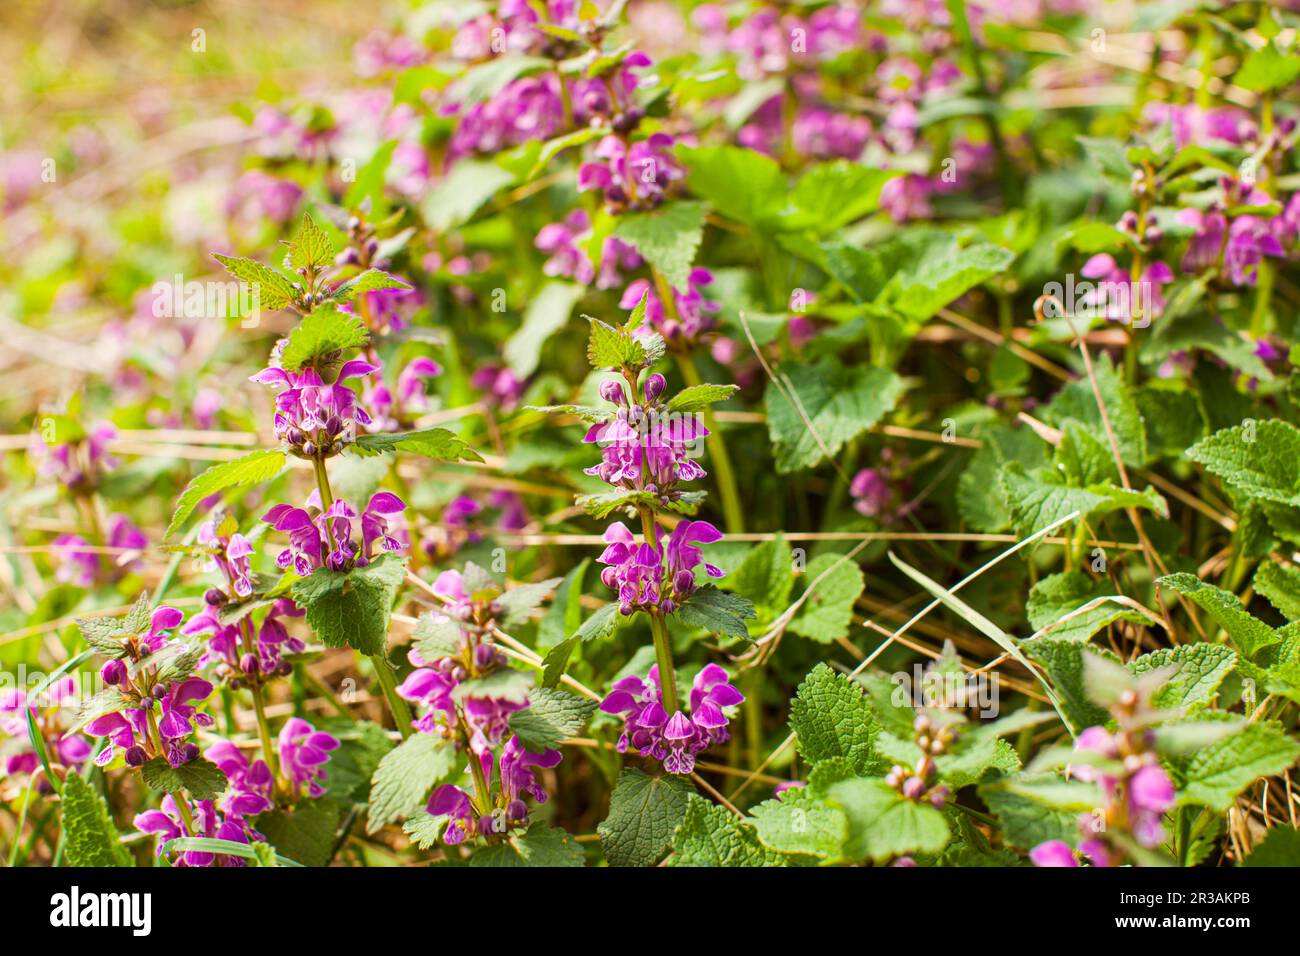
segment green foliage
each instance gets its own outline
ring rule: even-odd
[[[168,793],[187,792],[194,800],[213,800],[227,788],[227,779],[224,773],[210,761],[200,757],[173,769],[164,757],[155,757],[142,767],[142,777],[146,785],[157,791]]]
[[[755,829],[742,821],[725,808],[711,803],[695,794],[687,796],[685,814],[675,833],[671,862],[673,866],[701,867],[753,867],[786,865],[781,855],[764,847],[759,841]]]
[[[289,372],[296,372],[307,366],[313,367],[333,361],[341,352],[364,346],[369,340],[369,334],[359,316],[341,311],[329,306],[323,306],[310,313],[291,332],[280,358],[282,368]]]
[[[651,776],[635,768],[627,767],[622,770],[611,796],[609,813],[598,829],[605,855],[611,866],[651,866],[658,862],[672,846],[675,832],[685,818],[688,798],[696,792],[688,780],[673,775]]]
[[[528,708],[512,715],[509,722],[511,731],[518,736],[526,749],[535,752],[557,747],[561,740],[579,735],[596,709],[598,702],[564,691],[539,687],[528,692]]]
[[[465,461],[482,462],[482,457],[463,440],[447,429],[431,428],[418,431],[401,433],[385,433],[361,435],[347,447],[351,452],[364,457],[371,457],[385,453],[400,452],[417,455],[435,461]]]
[[[113,823],[103,798],[84,780],[76,773],[71,773],[65,781],[62,796],[62,826],[65,842],[65,854],[70,865],[81,867],[120,867],[133,865],[129,854],[120,841],[120,835]]]
[[[447,780],[462,768],[463,761],[452,742],[431,734],[413,734],[381,759],[374,773],[371,783],[367,832],[373,833],[385,825],[413,814],[423,803],[434,786]]]
[[[255,451],[238,459],[217,464],[207,469],[190,481],[178,500],[176,509],[163,537],[169,537],[181,528],[199,504],[206,498],[218,492],[260,483],[277,477],[284,469],[287,459],[283,452],[276,450]]]
[[[834,457],[844,445],[867,430],[892,409],[904,390],[903,381],[891,371],[873,367],[847,367],[834,358],[827,358],[816,364],[793,367],[782,376],[782,388],[769,382],[765,396],[769,433],[774,446],[777,472],[787,474],[817,465],[828,457]]]
[[[390,615],[396,590],[406,577],[406,560],[388,551],[366,565],[344,572],[322,567],[315,570],[311,576],[296,581],[293,586],[294,601],[305,611],[307,621],[319,638],[329,647],[350,647],[369,656],[386,652]]]
[[[836,674],[825,664],[818,664],[800,685],[790,705],[790,727],[797,734],[799,752],[804,759],[814,763],[842,756],[856,772],[862,773],[878,765],[874,757],[874,741],[880,730],[880,724],[867,697],[861,688],[845,676]]]

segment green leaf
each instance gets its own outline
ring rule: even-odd
[[[1264,648],[1277,643],[1280,639],[1273,628],[1251,615],[1234,594],[1203,582],[1190,573],[1180,572],[1156,579],[1157,587],[1171,589],[1187,597],[1207,612],[1228,635],[1241,653],[1246,657],[1251,657]]]
[[[721,215],[752,226],[771,222],[785,205],[787,192],[785,178],[775,160],[754,150],[735,146],[717,146],[693,147],[679,146],[676,153],[687,170],[687,186],[694,195],[708,201]]]
[[[318,799],[301,801],[292,809],[277,810],[259,815],[252,824],[283,857],[307,867],[323,867],[329,865],[337,839],[336,835],[342,812],[340,805],[328,800]]]
[[[1094,375],[1106,409],[1107,416],[1122,458],[1127,465],[1136,467],[1146,463],[1148,456],[1146,433],[1135,393],[1125,382],[1108,357],[1103,355],[1093,364]],[[1084,377],[1067,384],[1043,411],[1042,420],[1055,427],[1065,428],[1068,421],[1072,419],[1084,425],[1101,442],[1108,453],[1110,448],[1096,395],[1089,379]]]
[[[582,642],[605,638],[612,635],[617,625],[617,604],[606,604],[593,613],[581,626],[577,631],[574,636]]]
[[[273,311],[285,308],[298,298],[300,291],[295,289],[292,281],[280,273],[250,258],[230,257],[214,254],[214,256],[230,274],[257,291],[259,307],[266,308]]]
[[[766,848],[759,842],[755,831],[722,806],[715,805],[694,793],[687,797],[685,814],[674,836],[672,865],[686,867],[753,867],[786,865],[781,856]]]
[[[777,852],[809,856],[824,860],[835,860],[841,858],[849,833],[848,819],[841,810],[822,801],[806,787],[788,788],[778,799],[772,799],[759,804],[751,810],[752,821],[759,840],[763,845]]]
[[[816,164],[800,178],[789,196],[789,205],[780,215],[777,227],[786,230],[811,230],[819,236],[828,235],[877,209],[881,190],[889,180],[901,175],[900,171],[876,169],[844,160]]]
[[[956,753],[940,756],[936,761],[940,778],[954,793],[964,787],[981,782],[988,773],[996,771],[1007,776],[1020,770],[1021,763],[1015,749],[1005,740],[998,738],[987,738],[963,747]]]
[[[322,306],[303,318],[290,334],[281,356],[281,367],[289,372],[297,372],[305,366],[315,366],[332,358],[342,351],[364,346],[369,341],[369,334],[360,317],[354,314],[342,312],[331,306]]]
[[[62,827],[66,859],[74,867],[124,867],[133,865],[130,855],[120,841],[120,835],[113,822],[103,797],[76,773],[69,773],[64,784],[62,798]]]
[[[751,547],[737,567],[728,574],[724,584],[729,590],[764,608],[772,618],[785,609],[794,583],[792,572],[794,565],[793,554],[782,533],[778,530],[773,538]]]
[[[1269,420],[1256,422],[1252,420],[1242,425],[1220,430],[1203,439],[1187,451],[1187,457],[1201,464],[1231,487],[1245,495],[1291,506],[1300,506],[1300,471],[1293,466],[1300,457],[1300,429],[1282,420]]]
[[[902,380],[890,370],[872,366],[845,366],[832,356],[812,365],[795,366],[783,377],[784,389],[769,381],[765,395],[769,435],[775,447],[777,473],[788,474],[816,465],[829,456],[835,456],[846,443],[869,429],[891,410],[905,389]],[[787,394],[795,396],[793,403]]]
[[[382,758],[372,777],[367,833],[374,833],[386,824],[415,813],[422,805],[432,787],[447,780],[463,768],[465,759],[458,754],[453,743],[439,736],[428,734],[413,734]]]
[[[195,509],[204,499],[217,492],[271,480],[281,473],[287,461],[285,454],[278,450],[264,450],[254,452],[233,461],[223,462],[208,468],[189,482],[178,500],[176,510],[163,537],[169,537],[180,529]]]
[[[1075,734],[1092,725],[1108,723],[1109,713],[1090,698],[1084,684],[1084,653],[1100,653],[1090,645],[1081,642],[1044,637],[1025,642],[1023,648],[1030,658],[1043,665],[1060,702],[1060,709]]]
[[[529,707],[510,716],[509,726],[528,750],[537,753],[557,747],[561,740],[578,736],[597,708],[597,701],[560,690],[539,687],[528,692]]]
[[[880,731],[880,723],[873,711],[871,703],[861,687],[845,676],[837,674],[824,662],[814,668],[799,686],[790,706],[790,726],[797,736],[799,754],[811,763],[838,757],[846,758],[856,774],[866,772],[874,768],[878,762],[874,757],[874,743]]]
[[[625,766],[611,795],[608,816],[597,828],[606,857],[611,866],[652,866],[663,857],[672,845],[675,831],[685,818],[688,798],[696,792],[689,780],[676,775],[651,776],[635,768]]]
[[[1285,567],[1271,561],[1264,561],[1258,568],[1255,574],[1253,583],[1256,592],[1262,596],[1290,621],[1300,621],[1300,570],[1293,567]]]
[[[548,140],[540,148],[535,162],[529,171],[526,179],[531,181],[541,175],[549,161],[567,149],[582,145],[604,135],[604,131],[597,127],[584,127]]]
[[[552,67],[552,62],[544,57],[530,56],[506,56],[491,59],[465,70],[447,92],[447,102],[460,104],[462,108],[490,99],[512,82],[523,75]],[[457,168],[466,161],[461,160]]]
[[[493,698],[502,699],[515,703],[523,703],[527,701],[534,681],[534,674],[508,667],[502,667],[483,677],[472,678],[459,683],[453,692],[453,700],[460,704],[469,697]]]
[[[903,232],[877,245],[864,249],[838,242],[822,245],[826,266],[832,277],[841,282],[856,300],[918,324],[927,320],[956,299],[1006,269],[1015,258],[1014,253],[977,237],[965,241],[953,233],[924,226]]]
[[[322,566],[309,577],[294,582],[292,591],[295,602],[305,611],[307,623],[328,647],[350,647],[369,656],[386,653],[390,615],[395,594],[406,575],[406,560],[389,551],[368,564],[343,573]]]
[[[518,585],[507,590],[496,599],[495,603],[499,610],[497,619],[503,627],[509,627],[526,622],[534,611],[562,582],[561,578],[555,577],[544,581]]]
[[[614,236],[634,246],[639,254],[676,290],[685,291],[688,287],[688,279],[696,253],[702,240],[707,207],[703,202],[677,201],[665,205],[652,212],[631,213],[620,217]]]
[[[845,849],[846,856],[857,860],[868,858],[877,863],[884,863],[896,857],[916,853],[938,853],[948,844],[951,834],[943,813],[928,804],[918,804],[906,799],[897,791],[880,780],[871,778],[855,778],[833,784],[828,791],[828,802],[842,809],[847,818],[849,831]]]
[[[553,647],[546,655],[543,661],[543,671],[542,688],[553,689],[558,685],[563,675],[569,659],[573,651],[582,640],[580,636],[577,635],[561,642]]]
[[[451,431],[443,428],[431,428],[412,432],[360,435],[347,449],[365,458],[392,452],[401,452],[417,455],[437,461],[468,461],[483,462],[482,457]]]
[[[1063,484],[1061,474],[1053,469],[1041,468],[1028,473],[1021,464],[1013,461],[1003,465],[999,475],[1005,490],[1013,526],[1017,534],[1024,537],[1048,527],[1075,512],[1082,518],[1132,508],[1150,510],[1162,517],[1168,517],[1168,503],[1150,486],[1140,492],[1125,489],[1116,485],[1100,483],[1081,488]]]
[[[173,769],[164,757],[155,757],[142,766],[142,779],[150,788],[161,792],[172,793],[184,790],[195,800],[213,800],[223,792],[229,784],[226,775],[213,763],[201,757]]]
[[[1262,92],[1290,87],[1300,76],[1300,58],[1295,51],[1280,52],[1274,42],[1268,42],[1258,49],[1252,50],[1233,77],[1233,83],[1241,88],[1255,92]]]
[[[529,302],[521,326],[506,342],[503,353],[507,364],[520,379],[525,379],[537,369],[543,346],[566,325],[574,308],[585,292],[583,287],[573,283],[552,281],[546,283]]]
[[[739,390],[739,386],[733,385],[701,384],[687,387],[672,397],[665,405],[669,412],[691,412],[700,411],[717,403],[728,399]]]
[[[745,620],[755,618],[753,604],[744,598],[728,592],[721,591],[711,585],[697,589],[674,613],[685,624],[691,627],[704,629],[719,635],[747,640],[749,636]]]
[[[302,219],[289,245],[288,266],[296,270],[303,268],[314,270],[326,265],[332,265],[335,254],[333,243],[328,234],[305,212]]]
[[[411,287],[405,280],[378,269],[371,268],[366,270],[343,284],[336,293],[336,298],[349,299],[368,292],[392,289],[410,289]]]
[[[616,488],[605,492],[577,496],[574,503],[593,518],[604,519],[617,510],[630,507],[635,508],[640,506],[654,507],[660,504],[659,496],[651,492]]]
[[[1107,580],[1095,580],[1079,570],[1054,574],[1039,580],[1031,590],[1026,607],[1027,616],[1035,632],[1041,631],[1092,601],[1114,595]],[[1117,604],[1100,604],[1092,609],[1071,619],[1059,627],[1054,627],[1045,635],[1055,640],[1076,641],[1087,641],[1091,636],[1117,620],[1140,622],[1146,620],[1142,615]]]
[[[448,175],[426,195],[421,204],[421,211],[428,226],[437,233],[447,232],[469,221],[481,207],[501,189],[514,182],[515,176],[494,162],[466,158],[457,161]],[[509,62],[513,58],[504,57],[492,62]]]
[[[823,644],[828,644],[849,634],[855,602],[864,590],[865,581],[861,567],[853,560],[836,553],[825,553],[817,556],[808,566],[803,577],[809,588],[817,585],[789,626],[790,631]]]
[[[621,369],[625,367],[640,368],[647,364],[647,352],[641,341],[635,338],[628,332],[609,325],[597,319],[589,317],[590,333],[587,351],[588,359],[593,368]]]
[[[1240,865],[1246,867],[1300,867],[1300,830],[1288,825],[1282,824],[1272,826],[1262,840]]]
[[[1179,802],[1204,805],[1218,812],[1225,812],[1231,807],[1236,796],[1259,778],[1281,773],[1293,765],[1300,756],[1300,745],[1273,724],[1251,723],[1242,732],[1211,745],[1197,752],[1188,765],[1185,774],[1186,782],[1179,793]]]
[[[1029,428],[997,427],[982,435],[983,447],[976,451],[958,480],[957,502],[961,517],[981,533],[997,533],[1007,530],[1012,524],[1004,487],[999,479],[1000,468],[1008,461],[1019,461],[1028,469],[1048,465],[1046,446]]]
[[[1225,678],[1235,667],[1238,656],[1228,647],[1221,644],[1199,642],[1171,648],[1162,648],[1137,658],[1128,665],[1133,674],[1140,675],[1166,667],[1175,666],[1176,670],[1172,677],[1155,692],[1151,703],[1158,708],[1181,709],[1211,702]]]
[[[510,836],[502,843],[482,847],[475,852],[469,863],[474,867],[582,867],[585,863],[585,851],[567,832],[537,821],[531,825],[525,833]]]
[[[1006,787],[1002,781],[979,787],[980,797],[998,819],[1003,836],[1008,843],[1027,851],[1041,843],[1060,839],[1072,845],[1078,840],[1078,813],[1056,809]]]

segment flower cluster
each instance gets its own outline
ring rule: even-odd
[[[326,384],[318,370],[311,366],[292,373],[273,364],[252,377],[252,381],[284,388],[277,394],[274,421],[275,435],[292,454],[307,459],[326,458],[339,454],[345,446],[356,439],[358,425],[367,426],[373,422],[369,413],[358,404],[355,390],[342,384],[346,380],[376,372],[378,367],[363,359],[352,359],[338,369],[333,382]]]
[[[103,767],[121,753],[128,766],[138,767],[161,755],[175,768],[198,757],[200,747],[191,739],[197,727],[212,727],[212,716],[198,712],[194,704],[209,697],[214,685],[191,672],[193,664],[186,647],[169,644],[166,632],[177,628],[184,618],[180,610],[161,605],[150,616],[147,630],[115,636],[109,635],[95,639],[92,646],[111,657],[102,667],[99,675],[112,692],[104,710],[86,725],[86,734],[108,738],[110,744],[97,755],[95,762]]]
[[[81,767],[93,752],[91,741],[79,732],[67,732],[71,714],[70,705],[75,703],[78,685],[76,677],[68,676],[53,682],[37,696],[18,689],[10,689],[0,693],[0,735],[9,738],[0,742],[0,770],[9,778],[32,775],[40,765],[40,757],[32,743],[27,720],[29,712],[54,766],[75,770]],[[50,781],[42,779],[38,785],[39,792],[48,793],[54,788]]]
[[[947,753],[957,739],[958,733],[953,723],[937,723],[927,714],[918,714],[913,721],[914,742],[922,754],[915,766],[910,767],[900,764],[893,765],[885,778],[885,782],[896,789],[907,799],[914,802],[927,802],[937,808],[943,808],[948,796],[948,786],[937,782],[937,770],[935,758]]]
[[[385,551],[397,551],[403,547],[390,528],[390,522],[396,522],[405,509],[403,501],[391,492],[378,492],[373,495],[360,515],[343,499],[337,499],[322,511],[319,491],[312,491],[304,509],[284,504],[275,505],[261,519],[289,536],[290,544],[275,560],[279,568],[291,568],[303,578],[322,566],[340,572],[368,564],[375,556],[375,544]],[[359,520],[361,538],[359,543],[354,534]]]
[[[620,754],[631,748],[642,756],[662,761],[665,770],[676,775],[693,773],[697,754],[729,739],[728,719],[722,708],[740,704],[745,698],[729,681],[728,673],[718,664],[708,664],[698,673],[692,685],[689,700],[689,714],[679,709],[668,715],[664,707],[658,666],[651,667],[646,680],[630,675],[615,683],[612,690],[600,703],[603,712],[623,717],[624,729],[617,744]]]

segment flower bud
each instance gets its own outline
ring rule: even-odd
[[[220,607],[225,605],[228,601],[228,595],[221,589],[214,587],[208,589],[204,595],[204,600],[206,604],[212,607]]]
[[[259,668],[259,664],[257,656],[251,653],[245,653],[240,660],[240,668],[247,675],[251,676],[258,672]]]
[[[147,762],[147,757],[143,748],[138,745],[134,745],[126,750],[124,757],[126,765],[130,767],[139,767]]]
[[[643,388],[646,400],[649,401],[654,401],[663,393],[667,384],[666,379],[661,373],[653,373],[646,378]]]
[[[105,684],[112,686],[119,685],[126,676],[126,668],[121,660],[110,660],[101,668],[100,675]]]
[[[901,790],[902,794],[908,799],[915,800],[921,796],[925,789],[925,783],[920,777],[912,776],[903,782]]]
[[[612,403],[620,405],[624,403],[625,396],[622,385],[617,379],[606,379],[600,383],[599,394],[603,399]]]

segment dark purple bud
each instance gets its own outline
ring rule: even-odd
[[[159,684],[154,686],[151,693],[154,699],[161,700],[167,696],[167,688],[164,684]]]
[[[207,590],[204,595],[204,600],[207,605],[214,607],[220,607],[226,604],[228,600],[228,596],[225,592],[218,588],[213,587]]]
[[[259,668],[259,662],[257,656],[251,653],[245,653],[240,660],[240,668],[247,675],[251,676],[258,672]]]
[[[686,569],[681,569],[675,573],[673,584],[675,591],[680,594],[689,594],[694,590],[695,580],[693,572]]]
[[[126,668],[121,660],[110,660],[101,669],[100,675],[105,684],[112,686],[119,684],[126,676]]]
[[[925,789],[925,782],[918,777],[914,776],[908,778],[903,782],[901,790],[902,794],[909,799],[915,800],[921,796]]]
[[[599,392],[602,398],[612,403],[621,405],[624,401],[625,395],[622,385],[617,379],[607,379],[601,382]]]
[[[647,401],[654,401],[663,393],[667,384],[666,379],[661,373],[653,373],[647,377],[644,386],[644,393]]]
[[[124,757],[126,765],[132,767],[139,767],[147,762],[147,757],[143,748],[138,745],[134,745],[126,750]]]

